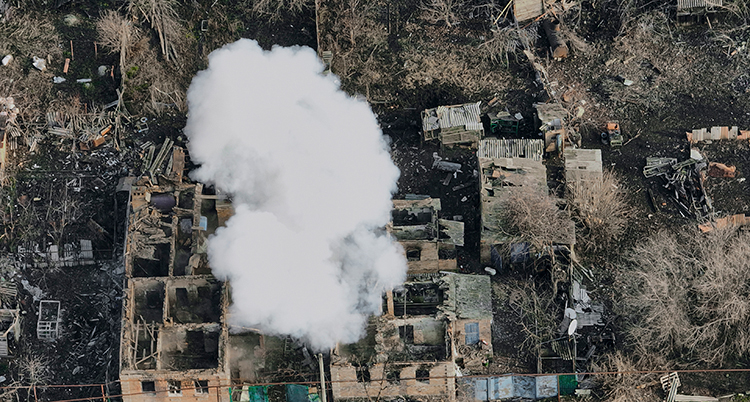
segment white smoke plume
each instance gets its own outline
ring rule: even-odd
[[[354,342],[362,336],[367,315],[379,312],[382,292],[403,282],[407,266],[400,247],[381,228],[390,220],[391,198],[400,172],[390,158],[386,141],[369,106],[341,91],[333,76],[322,76],[323,66],[312,49],[304,47],[261,49],[255,41],[243,39],[213,52],[209,57],[209,68],[196,74],[188,92],[189,115],[186,131],[191,159],[201,166],[192,176],[231,194],[236,214],[209,239],[208,254],[214,275],[232,284],[231,322],[236,325],[256,327],[273,334],[288,334],[304,340],[317,349],[330,348],[337,342]]]

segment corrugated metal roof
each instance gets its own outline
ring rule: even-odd
[[[480,142],[477,154],[478,158],[489,158],[493,159],[502,158],[526,158],[536,160],[542,160],[544,145],[542,139],[485,139]]]
[[[485,401],[492,400],[502,400],[510,398],[515,398],[536,399],[553,397],[558,394],[557,375],[537,376],[506,375],[502,376],[485,378],[471,378],[463,379],[462,383],[473,387],[473,392],[475,400]]]
[[[544,8],[542,0],[514,0],[514,5],[513,11],[517,21],[520,22],[535,18],[540,15],[544,12]]]
[[[481,102],[449,106],[441,106],[434,108],[425,110],[422,114],[423,130],[426,140],[438,138],[438,133],[441,133],[439,137],[443,143],[451,143],[477,141],[483,134],[484,129],[481,120],[481,113],[480,106]],[[472,133],[472,135],[463,135],[467,133]]]
[[[677,0],[677,11],[686,10],[686,9],[703,8],[721,7],[723,4],[723,0]]]

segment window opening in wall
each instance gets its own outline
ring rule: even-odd
[[[182,396],[181,381],[177,380],[169,380],[167,381],[168,387],[168,395],[171,396]]]
[[[194,384],[195,394],[198,395],[204,395],[209,393],[208,385],[208,381],[206,380],[194,380]]]
[[[370,372],[368,368],[369,367],[357,367],[356,370],[357,381],[360,382],[369,382],[371,381]]]
[[[417,249],[407,249],[406,252],[407,260],[410,261],[420,261],[421,255],[421,250]]]
[[[153,381],[141,381],[141,386],[142,392],[147,393],[155,393],[155,382]]]
[[[399,331],[399,335],[402,341],[407,344],[413,344],[414,342],[414,329],[412,325],[404,325],[398,327]]]
[[[420,367],[420,368],[416,370],[416,374],[415,376],[417,381],[422,383],[429,384],[430,370],[426,367]]]
[[[386,377],[387,381],[391,384],[400,384],[400,368],[399,370],[395,369],[391,369],[386,373]]]
[[[473,345],[479,342],[479,327],[478,323],[465,323],[465,345]]]

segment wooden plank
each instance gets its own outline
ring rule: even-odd
[[[517,21],[521,22],[535,18],[540,15],[544,12],[543,2],[539,0],[514,0],[514,7],[513,11]]]

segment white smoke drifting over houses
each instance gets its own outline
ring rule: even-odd
[[[209,239],[208,254],[214,275],[232,284],[231,324],[258,327],[270,333],[295,335],[318,349],[332,347],[337,342],[354,342],[362,336],[367,315],[378,312],[383,291],[404,282],[406,263],[399,245],[380,229],[390,220],[391,202],[399,172],[391,160],[384,137],[369,106],[344,94],[332,77],[321,76],[323,66],[312,49],[304,47],[261,49],[255,41],[243,39],[211,53],[207,70],[198,73],[188,90],[189,116],[186,128],[191,159],[201,166],[192,176],[231,194],[236,214]]]

